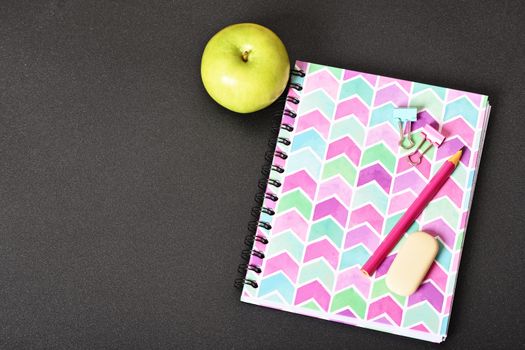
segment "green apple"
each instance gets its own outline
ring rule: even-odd
[[[241,113],[248,113],[260,110],[271,104],[281,95],[285,88],[289,77],[290,65],[287,52],[282,42],[274,32],[260,25],[251,23],[241,23],[228,26],[220,31],[211,38],[204,49],[201,65],[201,75],[204,86],[211,97],[219,104],[233,111]]]

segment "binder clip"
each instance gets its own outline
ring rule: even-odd
[[[423,139],[419,143],[414,151],[408,155],[408,161],[412,166],[416,166],[420,164],[424,154],[434,145],[437,148],[442,144],[445,139],[445,137],[430,125],[426,124],[421,132]],[[416,159],[415,157],[418,151],[427,140],[429,143],[424,150],[423,149],[420,154]]]
[[[399,144],[402,148],[407,150],[413,147],[415,144],[411,136],[411,122],[416,121],[417,117],[417,108],[398,108],[393,110],[393,118],[398,120],[399,132],[400,137]],[[408,139],[408,147],[404,146],[405,139]]]

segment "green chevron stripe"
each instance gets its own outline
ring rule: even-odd
[[[404,305],[406,298],[407,297],[401,296],[391,292],[386,285],[386,278],[381,278],[383,279],[376,280],[372,288],[372,293],[371,298],[376,298],[386,294],[390,295],[392,297],[397,300],[397,301],[400,305]]]
[[[464,188],[468,180],[468,173],[467,169],[464,164],[460,162],[454,171],[451,176],[461,188]]]
[[[461,249],[463,245],[464,235],[464,231],[460,232],[462,233],[457,233],[456,236],[456,240],[454,248],[456,250],[461,250]]]
[[[324,310],[323,310],[314,302],[316,301],[310,300],[309,301],[303,304],[299,305],[301,308],[304,308],[315,311],[324,312]]]
[[[435,146],[431,146],[425,153],[425,157],[430,160],[434,159],[434,155],[436,151],[437,148]],[[423,137],[420,130],[419,132],[412,134],[413,141],[417,146],[423,139]],[[425,141],[425,143],[419,148],[424,150],[430,143],[429,141]],[[414,149],[410,149],[410,150],[403,152],[407,154],[408,154],[414,151]],[[431,164],[434,165],[436,164]]]
[[[329,71],[338,79],[340,79],[342,75],[343,71],[343,69],[332,67],[311,63],[310,62],[308,69],[308,73],[311,73],[322,70],[324,69]]]
[[[396,164],[396,157],[383,143],[379,143],[367,149],[363,154],[361,162],[361,166],[365,166],[371,163],[379,161],[384,167],[390,171],[390,173],[394,173]]]
[[[307,95],[307,97],[303,98],[299,107],[298,114],[302,114],[306,112],[311,110],[316,109],[320,110],[328,119],[332,119],[335,105],[331,98],[322,90],[317,90]]]
[[[351,117],[334,123],[331,129],[330,140],[336,140],[341,138],[345,136],[349,136],[360,145],[362,145],[364,141],[365,135],[365,128],[355,117]]]
[[[370,106],[372,101],[374,90],[363,78],[359,77],[354,79],[347,81],[341,85],[339,99],[342,100],[347,98],[353,95],[358,95],[366,104]]]
[[[287,210],[292,208],[296,208],[305,218],[309,219],[311,214],[312,209],[312,205],[309,199],[304,195],[302,191],[296,190],[286,194],[280,198],[278,208],[278,212],[283,212]]]
[[[385,213],[387,209],[388,203],[388,196],[384,192],[380,186],[375,182],[371,182],[366,185],[362,187],[358,188],[354,195],[354,199],[352,204],[352,208],[358,208],[362,206],[367,203],[372,203],[381,213]]]
[[[423,322],[429,330],[430,330],[434,333],[438,332],[439,328],[439,317],[437,312],[427,303],[423,303],[412,308],[407,310],[404,316],[403,326],[407,327]]]
[[[344,156],[342,156],[326,163],[325,164],[322,175],[322,179],[329,178],[338,174],[342,176],[348,183],[349,185],[353,186],[356,177],[356,173],[357,173],[356,169],[350,161]]]
[[[444,104],[438,97],[429,90],[427,90],[419,94],[413,96],[410,100],[409,106],[418,107],[418,111],[425,109],[430,112],[431,115],[437,120],[441,120],[443,115]]]
[[[334,276],[334,272],[332,269],[324,259],[319,259],[308,265],[303,265],[300,274],[299,279],[299,283],[302,284],[317,279],[323,282],[324,286],[330,291],[333,287],[335,278]]]
[[[274,256],[281,252],[285,251],[290,255],[297,261],[301,261],[303,255],[304,245],[294,233],[290,231],[286,232],[271,238],[271,244],[267,245],[266,254],[269,257]]]
[[[341,291],[333,297],[330,311],[332,312],[340,310],[346,308],[350,308],[355,314],[361,318],[365,318],[366,308],[366,303],[365,299],[360,296],[361,295],[352,288]]]
[[[460,216],[454,204],[446,197],[443,197],[438,200],[434,200],[427,206],[423,212],[423,217],[426,223],[436,218],[443,218],[452,228],[456,228],[459,224]]]
[[[316,240],[321,237],[327,237],[334,243],[336,247],[340,247],[343,239],[344,233],[338,224],[332,218],[328,217],[321,221],[314,223],[311,227],[308,240],[312,241]]]
[[[412,94],[416,94],[427,89],[429,89],[433,91],[438,95],[441,100],[444,100],[446,95],[446,88],[431,85],[414,82],[413,87]]]

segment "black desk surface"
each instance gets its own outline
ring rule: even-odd
[[[206,41],[219,29],[231,23],[252,21],[268,26],[281,36],[292,58],[489,94],[493,109],[470,219],[448,338],[439,348],[516,348],[524,345],[523,268],[525,161],[523,156],[525,117],[525,6],[519,1],[361,2],[268,1],[264,3],[232,0],[203,2],[161,1],[36,1],[31,5],[17,0],[0,3],[0,349],[50,348],[262,348],[432,348],[438,345],[240,303],[240,292],[232,287],[270,130],[270,117],[279,105],[248,116],[236,115],[216,105],[206,94],[200,80],[200,57]]]

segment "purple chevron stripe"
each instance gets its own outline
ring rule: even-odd
[[[317,200],[321,201],[327,198],[334,197],[338,197],[344,205],[349,205],[351,200],[352,192],[351,187],[346,184],[346,182],[339,177],[334,177],[320,185],[317,196]]]
[[[310,177],[306,171],[302,170],[293,174],[289,175],[285,178],[282,192],[284,193],[293,190],[297,188],[301,188],[313,201],[315,193],[317,187],[317,183]]]
[[[344,249],[347,249],[356,245],[361,244],[365,245],[368,250],[372,253],[378,246],[380,241],[379,236],[372,231],[368,226],[364,225],[363,226],[357,227],[351,230],[347,233],[345,238]]]
[[[348,214],[346,207],[339,202],[336,198],[332,198],[327,200],[316,205],[313,218],[314,221],[318,220],[322,218],[330,215],[341,224],[342,227],[345,227]]]
[[[339,315],[352,318],[357,318],[353,312],[348,309],[345,309],[345,310],[338,312],[337,315]]]
[[[402,210],[406,210],[410,204],[411,203],[415,200],[416,196],[416,195],[411,192],[405,192],[398,195],[395,195],[391,197],[388,209],[388,214],[391,214],[396,213]]]
[[[396,85],[390,85],[382,89],[376,91],[375,99],[374,102],[374,106],[380,106],[386,103],[393,103],[396,107],[403,106],[408,106],[408,96],[401,88]]]
[[[366,105],[358,99],[359,98],[355,97],[348,100],[342,102],[338,104],[335,115],[336,120],[343,117],[350,115],[355,115],[361,123],[365,126],[368,124],[369,115],[369,111]]]
[[[372,205],[368,204],[360,208],[353,210],[351,215],[349,228],[353,228],[365,222],[370,224],[375,230],[378,234],[382,231],[382,227],[384,218]]]
[[[410,93],[411,92],[412,82],[405,80],[398,79],[387,77],[381,76],[380,75],[379,80],[377,87],[380,88],[387,85],[394,83],[398,84],[403,88],[406,93]]]
[[[368,183],[372,181],[376,181],[383,189],[387,193],[389,193],[392,178],[388,171],[383,168],[379,163],[376,163],[367,168],[365,168],[360,171],[357,186],[361,186]]]
[[[463,190],[455,183],[453,179],[449,178],[433,199],[438,199],[442,197],[447,197],[457,206],[455,207],[461,208],[462,204],[463,196]]]
[[[428,179],[430,176],[431,168],[431,164],[427,157],[425,157],[427,156],[423,157],[420,164],[416,167],[414,167],[408,162],[406,157],[405,157],[398,162],[396,172],[398,174],[404,172],[408,170],[414,170],[421,174],[424,178]]]
[[[385,314],[389,316],[397,325],[401,325],[402,313],[402,308],[389,296],[380,299],[374,302],[369,305],[367,319],[370,320]]]
[[[436,160],[440,160],[446,158],[448,158],[455,153],[460,149],[463,149],[463,153],[460,161],[468,168],[471,157],[471,152],[467,145],[464,144],[460,139],[456,138],[451,138],[453,139],[448,139],[442,144],[440,148],[438,148],[437,153]]]
[[[425,186],[426,182],[421,178],[421,176],[414,171],[410,171],[410,172],[400,175],[394,179],[393,193],[401,192],[407,189],[410,189],[416,193],[419,194]]]
[[[456,237],[455,231],[442,219],[437,219],[437,220],[424,224],[421,230],[430,234],[436,237],[439,237],[442,242],[451,249],[453,249]]]
[[[461,137],[468,145],[472,145],[474,138],[475,134],[475,130],[471,128],[469,124],[463,119],[456,119],[451,121],[444,124],[442,130],[442,134],[448,138],[449,137],[457,135]]]
[[[293,231],[302,241],[305,241],[307,234],[308,228],[308,224],[298,212],[294,210],[292,210],[276,218],[272,229],[272,236],[284,231],[289,230]]]
[[[330,123],[319,110],[315,110],[304,115],[300,115],[297,119],[298,119],[296,130],[297,133],[310,128],[315,128],[323,138],[327,139],[329,135]]]
[[[315,90],[320,89],[324,90],[325,92],[335,100],[337,97],[339,87],[339,83],[329,71],[325,70],[321,70],[312,74],[308,74],[305,80],[304,85],[304,94],[308,93]]]
[[[441,290],[441,291],[445,292],[448,276],[447,274],[439,265],[434,262],[431,267],[424,280],[432,280]]]
[[[335,291],[346,289],[352,286],[356,288],[362,295],[367,296],[369,293],[371,285],[371,279],[367,277],[361,272],[359,267],[354,267],[340,273],[337,279]]]
[[[291,281],[296,282],[299,268],[298,264],[286,253],[281,254],[273,257],[267,260],[264,269],[264,275],[266,276],[271,274],[277,271],[281,271],[290,278]]]
[[[376,271],[375,276],[377,278],[382,277],[380,276],[386,275],[392,263],[395,258],[396,254],[392,254],[388,256],[378,268]]]
[[[322,257],[335,269],[337,268],[339,260],[339,251],[328,240],[324,239],[311,244],[306,248],[306,250],[303,262],[306,262]]]
[[[318,281],[314,281],[303,286],[298,289],[294,303],[296,306],[308,300],[313,299],[318,303],[320,307],[327,311],[329,306],[330,300],[330,295],[322,285]]]
[[[415,131],[422,128],[426,125],[429,125],[438,130],[439,128],[439,124],[427,111],[423,111],[419,113],[418,113],[416,121],[412,123],[411,128],[412,126],[412,131]]]
[[[439,312],[441,312],[444,298],[443,294],[430,282],[422,283],[419,288],[413,294],[409,296],[408,303],[408,307],[418,303],[426,300],[431,304],[433,308]]]
[[[345,70],[344,72],[343,79],[345,80],[349,80],[359,76],[368,81],[371,85],[373,87],[376,83],[378,76],[376,75],[349,70]]]
[[[377,126],[371,129],[369,129],[366,138],[366,146],[374,145],[382,141],[393,153],[397,153],[399,148],[399,133],[392,127],[390,123],[385,123]]]
[[[327,160],[331,159],[341,154],[345,154],[356,166],[359,164],[359,160],[361,155],[361,151],[357,145],[348,137],[343,138],[333,142],[329,145],[327,154],[326,159]]]

